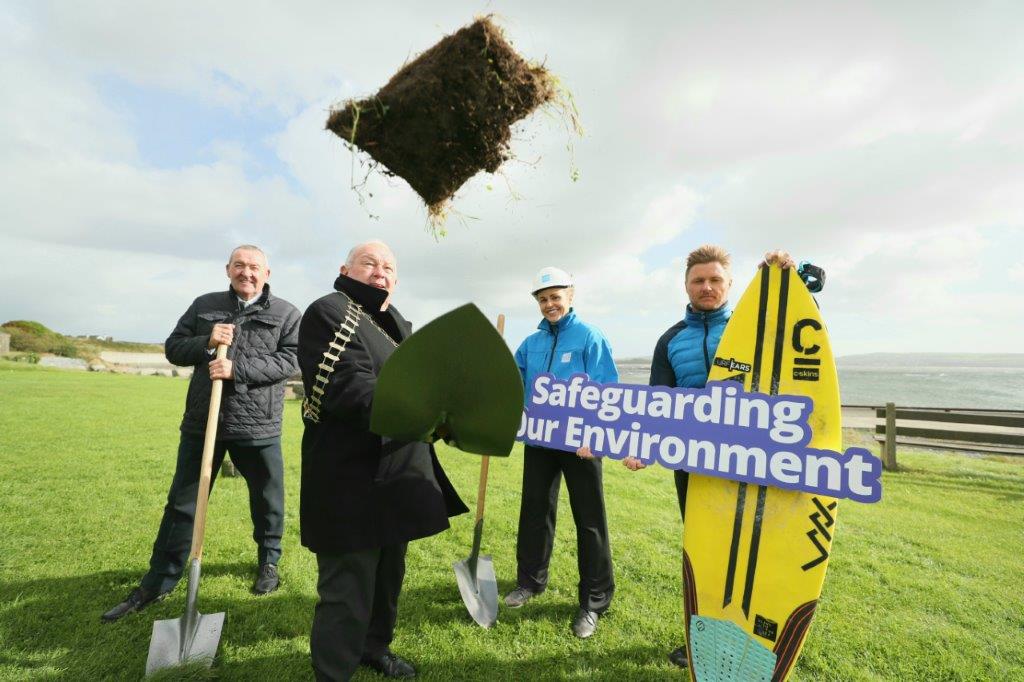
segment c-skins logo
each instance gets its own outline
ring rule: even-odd
[[[739,362],[732,358],[727,359],[715,356],[713,363],[715,366],[724,368],[730,371],[751,372],[751,365],[748,363]]]
[[[801,353],[804,357],[794,357],[794,366],[792,376],[795,381],[818,381],[820,377],[820,371],[821,359],[807,356],[814,356],[821,350],[821,346],[812,341],[806,345],[802,336],[803,329],[808,328],[815,331],[822,331],[822,325],[812,318],[804,318],[794,324],[792,332],[792,347],[796,352]]]

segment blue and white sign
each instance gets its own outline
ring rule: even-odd
[[[633,456],[646,464],[657,463],[666,468],[865,502],[877,502],[881,497],[881,461],[864,448],[850,448],[842,452],[807,447],[812,435],[808,422],[814,403],[807,396],[752,394],[735,382],[710,382],[704,390],[593,382],[583,373],[562,381],[547,373],[537,376],[516,439],[537,446],[573,452],[586,445],[594,454],[618,460]]]

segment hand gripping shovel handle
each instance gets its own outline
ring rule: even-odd
[[[217,379],[212,382],[211,395],[202,456],[191,551],[189,560],[201,560],[209,495],[211,486],[213,453],[216,441],[219,414],[223,388],[223,380]],[[225,359],[229,346],[221,344],[217,346],[216,359]]]
[[[470,574],[475,578],[477,561],[481,542],[489,463],[489,456],[485,455],[482,457],[477,499],[473,544],[471,554],[468,560]],[[504,314],[499,314],[496,325],[499,335],[503,336],[505,320]]]

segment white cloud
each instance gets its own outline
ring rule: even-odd
[[[677,183],[667,194],[656,198],[649,204],[640,225],[652,244],[666,243],[676,237],[690,225],[694,219],[700,202],[700,197],[693,189]]]
[[[399,308],[419,323],[467,299],[510,315],[508,338],[516,344],[539,319],[526,284],[538,268],[554,263],[577,274],[580,315],[604,328],[622,355],[647,354],[661,331],[679,317],[684,303],[678,259],[699,242],[721,242],[733,252],[738,291],[763,251],[780,246],[828,268],[828,287],[820,298],[840,352],[903,349],[980,349],[994,342],[981,324],[947,327],[951,308],[970,320],[1021,306],[988,275],[992,259],[1020,247],[1024,212],[1022,51],[1015,17],[982,8],[799,4],[780,8],[654,5],[630,15],[613,6],[593,5],[585,12],[551,3],[414,5],[364,8],[330,2],[264,6],[230,2],[208,5],[109,3],[20,3],[0,12],[0,71],[12,100],[0,111],[2,279],[6,288],[63,260],[85,264],[78,287],[45,276],[17,302],[0,301],[0,317],[37,317],[55,327],[159,340],[194,294],[222,286],[220,263],[226,250],[240,241],[260,242],[271,253],[274,290],[301,306],[327,290],[350,244],[381,237],[393,245],[400,262]],[[365,207],[351,189],[353,157],[323,126],[331,102],[374,91],[410,56],[483,11],[494,10],[523,54],[545,61],[573,88],[588,134],[575,145],[580,182],[570,182],[566,133],[557,120],[535,115],[517,128],[513,149],[524,162],[508,163],[500,176],[473,178],[457,196],[447,239],[432,239],[421,202],[401,180],[373,176],[364,187]],[[132,113],[105,99],[97,83],[110,76],[244,115],[252,107],[271,108],[285,121],[271,139],[213,139],[201,157],[176,168],[153,168],[139,153],[148,131],[124,118]],[[253,173],[266,144],[284,171]],[[1020,283],[1024,264],[1008,265],[1007,281]],[[1004,324],[1020,338],[1024,322]],[[150,301],[141,317],[134,305]]]

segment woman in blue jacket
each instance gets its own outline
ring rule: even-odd
[[[546,589],[554,536],[561,477],[565,478],[577,534],[579,578],[578,593],[580,606],[571,629],[580,638],[589,637],[595,631],[599,616],[608,609],[615,588],[603,495],[601,459],[581,459],[576,453],[525,445],[523,480],[517,544],[517,587],[506,596],[505,603],[515,609]],[[587,373],[593,382],[617,383],[618,376],[609,342],[598,329],[579,320],[572,306],[574,292],[572,276],[562,270],[547,266],[535,278],[532,293],[544,318],[536,331],[524,340],[515,355],[529,397],[534,378],[541,373],[550,373],[561,380],[578,373]]]

